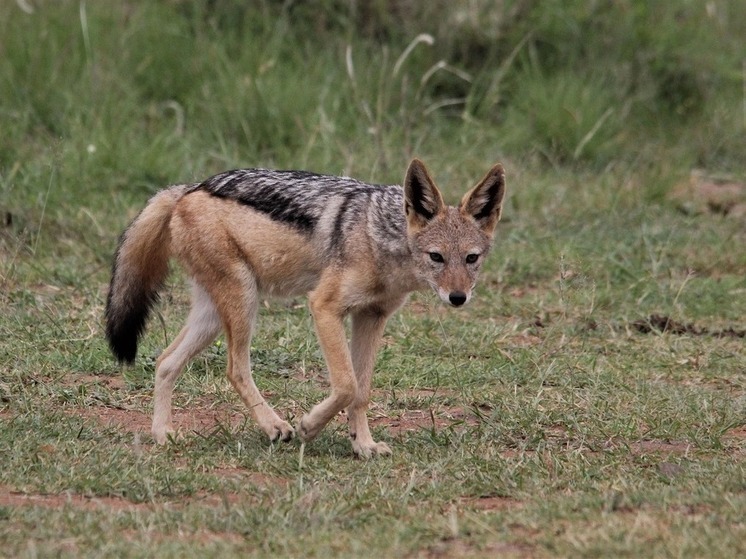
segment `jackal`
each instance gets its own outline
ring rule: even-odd
[[[156,362],[152,433],[157,443],[164,443],[173,432],[171,403],[174,385],[187,363],[224,331],[228,349],[227,376],[258,424],[271,440],[290,440],[297,431],[268,405],[252,379],[249,348],[261,295],[294,296],[307,293],[319,343],[329,371],[331,394],[307,413],[296,425],[301,440],[310,442],[335,415],[346,409],[353,452],[364,458],[391,453],[389,445],[372,439],[366,415],[376,352],[388,317],[403,304],[410,292],[430,286],[444,302],[458,308],[470,300],[480,267],[492,244],[494,231],[500,217],[505,190],[504,170],[498,163],[454,208],[446,204],[422,161],[411,161],[402,186],[368,184],[350,178],[321,175],[308,172],[255,169],[233,170],[216,175],[200,183],[175,185],[156,194],[122,234],[116,253],[106,307],[106,334],[113,353],[120,361],[133,362],[151,309],[168,274],[170,256],[176,258],[191,280],[192,306],[185,326]],[[346,340],[344,318],[351,315],[351,341]]]

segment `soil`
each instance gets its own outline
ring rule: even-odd
[[[700,170],[693,170],[690,179],[678,185],[672,190],[670,197],[682,211],[688,214],[711,214],[725,216],[736,219],[743,219],[746,215],[746,183],[740,182],[730,177],[710,176]]]
[[[484,495],[486,496],[472,497],[461,499],[461,505],[465,508],[473,509],[486,512],[493,511],[514,510],[523,507],[524,503],[516,499],[509,497]]]
[[[186,409],[173,409],[174,427],[183,432],[193,432],[205,435],[218,428],[228,428],[232,431],[240,428],[246,421],[246,416],[238,411],[232,406],[227,404],[220,406],[207,408],[197,405],[193,405]],[[92,420],[103,426],[112,427],[133,433],[149,434],[151,426],[151,414],[140,411],[101,406],[74,409],[69,412],[77,416]]]
[[[634,321],[630,325],[639,332],[646,334],[656,332],[662,332],[680,335],[709,336],[720,338],[742,338],[746,337],[746,330],[741,330],[731,327],[720,330],[713,330],[703,327],[698,327],[694,324],[678,322],[668,316],[656,314],[652,314],[646,319]]]
[[[51,508],[61,508],[67,505],[78,509],[91,510],[104,509],[117,511],[124,510],[130,511],[143,510],[153,510],[153,505],[146,503],[135,503],[119,497],[90,497],[71,493],[55,494],[29,494],[17,491],[7,487],[0,486],[0,506],[33,506]]]

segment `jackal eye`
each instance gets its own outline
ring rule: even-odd
[[[468,254],[466,257],[466,262],[467,264],[471,264],[476,263],[479,258],[479,256],[481,255],[473,253],[475,254]]]
[[[437,252],[429,252],[429,256],[431,260],[432,261],[438,263],[443,263],[444,259],[443,255]]]

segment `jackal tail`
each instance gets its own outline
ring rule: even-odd
[[[132,222],[120,238],[114,261],[111,281],[105,310],[106,334],[112,352],[120,362],[133,362],[136,356],[138,341],[145,328],[148,317],[168,274],[168,263],[171,252],[171,238],[169,224],[175,206],[187,187],[178,185],[158,193]]]

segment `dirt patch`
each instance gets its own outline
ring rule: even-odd
[[[688,214],[697,214],[708,213],[740,219],[746,216],[746,183],[740,182],[731,177],[722,177],[709,175],[702,170],[693,170],[689,180],[678,185],[672,190],[670,197],[682,211]]]
[[[620,439],[613,439],[603,443],[602,448],[606,451],[613,451],[619,449],[628,449],[631,454],[635,456],[654,454],[683,455],[692,451],[694,447],[691,442],[674,440],[673,441],[655,440],[646,440],[628,441]]]
[[[502,557],[535,557],[535,547],[523,543],[501,542],[489,542],[482,546],[477,546],[466,540],[456,537],[454,538],[447,538],[412,556],[414,557],[430,559],[431,558],[447,558]]]
[[[374,389],[373,392],[377,400],[381,400],[388,396],[394,395],[397,399],[408,398],[428,400],[433,398],[454,397],[459,393],[455,390],[450,388],[440,387],[434,388],[422,387],[420,388],[408,388],[401,390],[397,389],[393,390],[384,390]]]
[[[126,384],[122,375],[105,375],[101,374],[97,375],[91,374],[68,374],[58,379],[60,385],[67,387],[77,387],[83,385],[99,385],[116,390],[122,390],[126,388]]]
[[[206,436],[217,429],[227,429],[233,432],[238,430],[247,422],[247,416],[237,411],[235,407],[228,404],[218,405],[202,405],[196,403],[185,409],[173,409],[174,428],[181,433],[187,433],[192,432]],[[71,409],[67,411],[72,415],[93,421],[100,425],[133,433],[150,434],[152,417],[150,412],[104,406]]]
[[[648,441],[639,441],[633,442],[628,445],[632,454],[639,455],[653,453],[676,454],[685,454],[691,451],[692,447],[691,443],[684,441],[667,441],[652,440]]]
[[[711,505],[699,503],[701,504],[693,504],[673,505],[666,508],[667,512],[690,517],[702,517],[712,513],[713,509]]]
[[[292,480],[284,477],[271,475],[236,467],[228,467],[224,466],[210,468],[205,472],[222,479],[230,481],[239,482],[260,488],[283,487],[288,487]],[[242,495],[235,494],[233,499],[229,493],[228,498],[229,502],[245,501],[246,497]],[[213,494],[208,494],[206,493],[201,496],[206,499],[218,498]],[[225,502],[225,496],[219,495],[220,500]]]
[[[724,442],[731,447],[731,452],[739,456],[742,456],[746,455],[746,425],[742,425],[728,430],[723,436],[723,442]]]
[[[665,315],[653,314],[646,319],[635,321],[631,323],[631,327],[641,333],[647,334],[655,332],[668,333],[679,335],[710,336],[720,338],[742,338],[746,337],[746,330],[739,330],[732,327],[720,330],[713,330],[703,327],[698,327],[694,324],[678,322]]]
[[[631,441],[619,438],[604,440],[575,439],[562,433],[561,429],[550,428],[547,432],[546,441],[565,450],[573,449],[589,456],[598,456],[605,453],[627,450],[632,456],[640,456],[653,454],[658,455],[671,455],[676,456],[685,455],[698,448],[690,442],[675,440],[670,441],[658,440],[641,440]],[[526,455],[531,455],[535,453],[536,449],[509,447],[500,452],[501,457],[505,459],[514,459]],[[543,455],[542,458],[548,470],[552,471],[553,465],[550,455]]]
[[[508,291],[508,295],[514,298],[523,298],[529,296],[533,296],[538,294],[542,291],[536,283],[528,283],[530,284],[519,286],[513,287]]]
[[[476,497],[466,497],[461,499],[460,504],[463,508],[473,509],[486,512],[494,511],[513,510],[524,507],[524,503],[514,498],[502,496],[485,495]]]
[[[407,409],[385,413],[381,406],[373,404],[368,418],[372,427],[381,426],[387,429],[392,436],[397,436],[426,429],[440,429],[463,424],[471,426],[477,425],[479,421],[476,415],[464,408],[439,405],[436,401],[431,408],[427,403],[434,397],[452,393],[445,389],[413,389],[397,395],[398,399],[404,396],[422,400],[417,407],[426,409]],[[180,435],[193,434],[206,437],[217,431],[234,433],[243,429],[250,420],[247,412],[236,406],[226,403],[215,404],[208,401],[196,401],[190,403],[188,407],[173,410],[174,427]],[[67,413],[95,423],[100,426],[112,428],[129,433],[143,435],[143,442],[150,439],[152,412],[101,405],[67,409]],[[341,421],[346,422],[345,413],[340,412]],[[226,471],[227,478],[234,475]]]
[[[240,545],[244,543],[245,539],[241,534],[237,533],[222,531],[212,531],[203,527],[192,532],[181,530],[175,533],[167,533],[156,531],[148,531],[146,536],[141,532],[133,530],[126,530],[122,532],[122,537],[129,541],[142,543],[144,536],[149,543],[160,543],[173,541],[178,539],[180,543],[188,542],[196,546],[202,545],[206,545],[214,543]]]
[[[525,332],[506,338],[506,342],[512,346],[525,348],[539,345],[543,342],[542,338],[532,334]]]
[[[370,418],[371,426],[384,426],[392,435],[397,436],[426,429],[437,429],[464,423],[470,425],[476,425],[478,421],[477,417],[458,407],[451,408],[420,410],[405,410],[392,413],[387,416],[379,416]]]
[[[167,509],[181,509],[192,505],[211,508],[224,508],[245,503],[250,497],[244,494],[234,493],[226,493],[218,494],[203,492],[182,499],[159,502],[134,502],[121,497],[109,496],[88,496],[67,492],[59,494],[32,494],[20,492],[7,487],[0,487],[0,506],[15,507],[21,507],[25,506],[58,509],[66,506],[77,509],[94,511],[103,509],[116,512],[155,511]],[[271,478],[262,474],[248,473],[241,477],[252,481],[264,482]]]
[[[153,505],[149,503],[135,503],[119,497],[92,497],[69,493],[57,494],[30,494],[14,491],[6,487],[0,487],[0,506],[8,506],[12,507],[27,506],[50,508],[60,508],[67,506],[85,510],[96,510],[103,509],[119,511],[153,510]]]
[[[733,439],[737,441],[742,441],[746,442],[746,425],[742,425],[728,430],[725,434],[724,437],[729,439]]]

